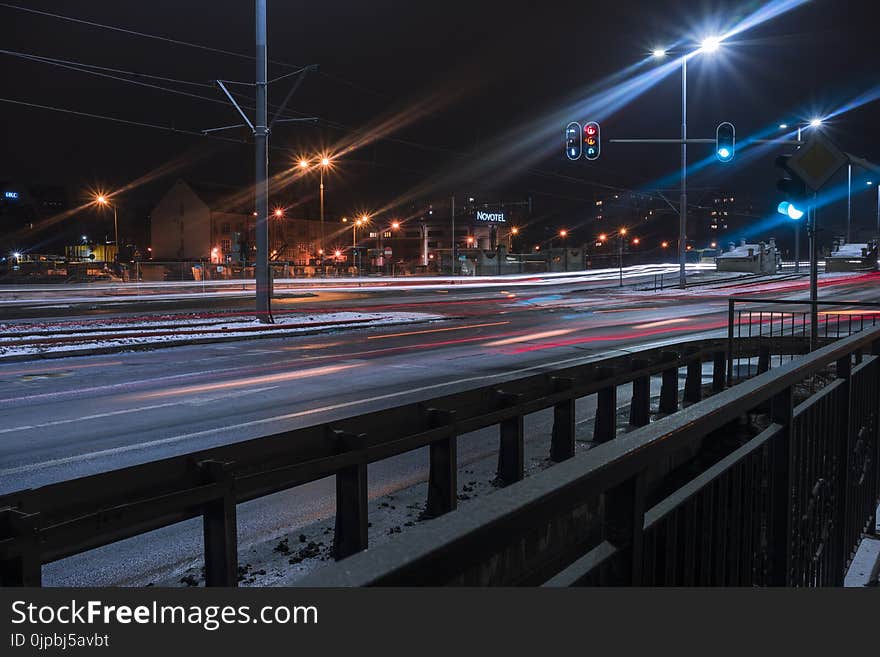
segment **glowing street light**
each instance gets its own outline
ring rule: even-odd
[[[810,127],[816,128],[822,126],[824,121],[820,118],[812,118],[809,123]]]
[[[687,91],[687,63],[691,56],[701,53],[710,54],[719,51],[723,37],[719,36],[709,36],[703,39],[698,50],[680,57],[681,65],[681,87],[682,109],[681,132],[681,155],[679,233],[679,285],[683,290],[686,285],[686,252],[685,248],[687,223]]]
[[[391,228],[394,230],[396,230],[400,228],[400,223],[397,221],[393,221],[391,224]]]
[[[302,169],[308,169],[310,165],[309,164],[307,160],[303,159],[302,158],[299,162],[299,167]]]
[[[711,36],[705,38],[701,43],[700,51],[708,53],[713,53],[719,50],[721,44],[722,38],[718,36]]]
[[[655,58],[662,58],[666,56],[667,55],[667,51],[663,48],[655,48],[652,52],[652,56]]]
[[[114,215],[114,244],[117,250],[117,259],[118,257],[118,231],[117,208],[115,204],[111,204],[107,196],[100,193],[95,196],[95,203],[105,207],[112,207]]]
[[[566,232],[568,231],[564,229],[559,231],[559,235],[562,239],[563,238],[567,237],[568,232]]]
[[[284,210],[281,208],[276,208],[274,212],[274,216],[277,218],[282,218],[284,215]]]

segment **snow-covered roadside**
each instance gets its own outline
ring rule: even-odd
[[[86,350],[112,350],[117,349],[161,347],[229,340],[288,336],[322,330],[372,327],[441,320],[443,316],[424,313],[405,312],[372,313],[338,312],[278,317],[272,325],[261,324],[257,320],[242,317],[228,318],[207,323],[204,318],[183,317],[163,320],[158,324],[107,322],[76,324],[0,325],[0,361],[7,358],[26,356],[43,356],[57,353],[69,355]]]

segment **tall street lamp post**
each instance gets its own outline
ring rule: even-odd
[[[114,245],[116,248],[116,260],[118,260],[119,252],[118,231],[117,204],[111,204],[107,196],[103,194],[98,194],[95,199],[95,202],[106,207],[112,207],[114,218]]]
[[[713,36],[705,38],[697,51],[681,56],[681,96],[682,108],[681,131],[681,173],[679,223],[679,285],[683,290],[686,286],[686,246],[687,214],[687,80],[687,63],[689,58],[699,53],[714,53],[720,48],[722,37]],[[657,48],[653,52],[653,57],[662,58],[668,54],[666,50]]]

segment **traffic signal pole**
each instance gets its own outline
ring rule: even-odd
[[[810,276],[811,325],[810,344],[810,351],[815,350],[817,344],[818,334],[818,258],[817,231],[817,212],[818,210],[816,200],[817,196],[814,192],[813,203],[813,207],[809,210],[810,214],[809,222]]]

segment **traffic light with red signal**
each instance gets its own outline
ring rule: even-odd
[[[584,125],[583,132],[583,151],[584,157],[588,160],[597,160],[601,152],[601,133],[599,124],[596,122],[589,122]]]

